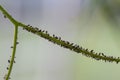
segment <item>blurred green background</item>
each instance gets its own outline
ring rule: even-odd
[[[119,50],[120,44],[119,39],[120,41],[119,33],[120,35],[120,23],[119,25],[120,19],[120,1],[118,0],[0,0],[0,5],[1,5],[16,19],[26,24],[30,24],[41,29],[46,30],[52,35],[52,34],[56,34],[58,36],[62,37],[62,39],[70,41],[80,45],[86,48],[93,49],[97,52],[102,52],[108,55],[117,56],[115,57],[120,56],[120,52]],[[104,62],[102,61],[97,61],[87,57],[81,55],[66,49],[62,48],[61,47],[51,43],[46,40],[35,35],[22,30],[22,28],[19,28],[19,33],[18,38],[19,44],[17,47],[16,57],[15,59],[16,63],[14,64],[13,69],[11,76],[12,80],[120,80],[120,75],[119,77],[120,71],[119,72],[120,67],[120,64]],[[0,80],[3,80],[3,76],[7,73],[6,67],[9,65],[7,61],[10,57],[12,51],[10,47],[11,45],[12,47],[13,39],[14,26],[8,19],[4,19],[2,13],[0,13]]]

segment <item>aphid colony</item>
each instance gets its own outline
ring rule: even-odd
[[[10,58],[8,61],[9,65],[8,64],[9,67],[8,67],[5,69],[9,70],[10,65],[10,61],[11,63]],[[5,74],[4,79],[5,80],[6,80],[7,76],[7,74]],[[16,63],[14,60],[13,63]],[[10,76],[9,79],[11,79]],[[16,58],[15,56],[14,58]],[[11,56],[10,57],[11,59]]]
[[[11,61],[10,62],[10,58],[8,61],[9,65]],[[9,70],[9,67],[5,68],[8,70]],[[13,63],[16,63],[14,59]],[[10,57],[11,57],[11,56],[10,55]],[[16,57],[15,56],[15,58],[16,58]]]
[[[9,58],[8,62],[9,64],[7,68],[5,69],[9,70],[11,62],[11,60]],[[17,57],[14,57],[13,61],[14,60],[13,63],[16,63],[14,59],[15,59]],[[7,75],[7,73],[4,77],[5,80],[6,80]],[[16,45],[20,44],[18,43],[20,42],[16,42]],[[12,45],[10,48],[14,48]],[[11,59],[13,57],[10,56]],[[9,79],[11,79],[10,76]]]
[[[106,62],[107,61],[111,62],[115,61],[116,63],[120,62],[119,56],[118,58],[116,58],[112,57],[114,56],[107,56],[102,53],[96,53],[92,50],[90,51],[87,49],[85,49],[76,44],[70,43],[69,41],[65,41],[60,38],[62,37],[58,37],[53,34],[51,37],[50,35],[47,31],[39,29],[40,28],[35,27],[35,28],[29,25],[26,26],[24,26],[23,30],[28,30],[26,31],[31,32],[40,36],[48,40],[49,41],[54,42],[52,43],[57,44],[61,46],[62,47],[69,49],[78,53],[82,53],[84,55],[88,57],[91,57],[97,60],[104,60]]]
[[[4,80],[6,80],[7,76],[7,74],[5,74],[4,78],[3,76]],[[9,79],[11,79],[10,76]]]

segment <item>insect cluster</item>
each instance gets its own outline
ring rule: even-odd
[[[115,61],[116,63],[120,62],[120,58],[118,57],[119,58],[115,58],[112,56],[107,56],[102,53],[96,53],[92,50],[88,51],[90,50],[83,48],[80,46],[76,44],[72,43],[71,43],[68,41],[62,40],[61,37],[58,37],[53,34],[52,36],[47,32],[49,31],[42,30],[36,27],[33,27],[29,25],[26,26],[22,29],[24,30],[28,30],[26,31],[31,32],[40,36],[48,40],[49,41],[54,42],[52,43],[57,44],[61,46],[62,47],[69,49],[78,53],[82,53],[84,55],[88,57],[91,57],[97,60],[104,60],[106,62],[107,61],[111,62]]]
[[[13,57],[10,56],[10,59],[8,59],[8,63],[9,63],[8,67],[5,69],[9,70],[11,66],[9,65],[13,64],[11,63],[12,61],[10,60],[13,60],[15,61],[12,62],[15,63],[16,63],[15,60],[14,60],[16,57],[14,57],[14,59],[11,58]],[[4,79],[6,80],[8,74],[5,74]],[[16,42],[16,45],[20,44],[18,43],[20,42]],[[10,48],[14,48],[12,45]],[[9,79],[11,79],[10,76]]]
[[[9,64],[7,68],[5,69],[9,70],[10,65],[11,61],[9,58],[8,62]],[[6,80],[7,76],[7,74],[5,74],[4,79]],[[14,59],[13,63],[16,63]],[[11,79],[10,76],[9,79]],[[11,56],[10,57],[11,59]],[[15,56],[15,58],[16,58],[16,57]]]

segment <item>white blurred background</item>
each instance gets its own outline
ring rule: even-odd
[[[103,52],[107,55],[120,56],[120,50],[119,52],[120,47],[119,36],[119,29],[112,25],[108,21],[104,19],[105,15],[101,14],[99,10],[100,9],[94,9],[96,8],[95,4],[94,6],[90,6],[91,1],[95,1],[93,0],[0,0],[0,5],[1,5],[17,20],[22,22],[26,24],[29,24],[36,27],[39,27],[40,29],[47,30],[51,35],[54,34],[61,37],[65,40],[76,43],[86,48],[93,49],[97,52]],[[110,63],[101,61],[97,61],[90,58],[85,57],[80,54],[78,54],[69,50],[62,48],[59,46],[49,42],[46,40],[42,38],[31,33],[25,31],[20,28],[19,29],[19,33],[18,38],[19,44],[17,47],[16,57],[15,59],[16,63],[14,64],[11,76],[11,80],[119,80],[120,78],[119,73],[120,75],[120,64]],[[0,80],[3,80],[4,75],[7,73],[6,67],[9,65],[7,61],[11,58],[10,57],[12,50],[10,47],[13,43],[13,37],[14,27],[12,23],[7,19],[4,19],[2,13],[0,13]]]

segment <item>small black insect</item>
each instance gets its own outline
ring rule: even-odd
[[[5,16],[4,14],[4,18],[7,18],[6,14]]]
[[[19,42],[16,42],[16,44],[19,44]]]
[[[93,50],[89,51],[92,53],[93,53]]]
[[[54,37],[55,37],[54,33],[53,36]]]
[[[10,63],[10,60],[8,60],[8,63]]]
[[[14,63],[16,63],[15,60]]]
[[[88,49],[85,50],[88,51]]]
[[[8,70],[10,68],[7,67],[6,69]]]
[[[119,62],[120,61],[116,61],[117,65]]]
[[[12,48],[13,48],[13,46],[9,47]]]
[[[120,59],[120,57],[117,58]]]
[[[59,37],[59,40],[61,40],[61,37]]]
[[[41,31],[44,32],[45,32],[45,30]]]
[[[55,38],[58,39],[57,35]]]
[[[26,25],[29,26],[30,26],[30,24]]]
[[[49,31],[45,31],[47,35],[48,32]]]

